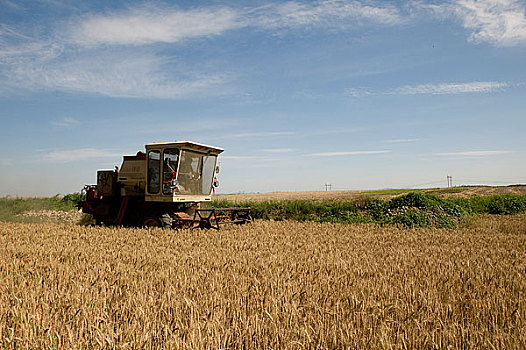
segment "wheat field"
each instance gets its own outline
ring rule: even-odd
[[[0,348],[235,349],[332,349],[337,348],[378,349],[498,349],[523,348],[526,343],[526,215],[490,216],[471,218],[457,229],[408,229],[390,226],[258,221],[252,224],[215,231],[184,231],[90,227],[61,224],[0,223]]]

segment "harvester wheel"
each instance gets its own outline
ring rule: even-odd
[[[160,220],[163,228],[172,228],[173,218],[168,213],[164,213],[166,214],[161,215]]]
[[[154,227],[171,228],[173,219],[172,218],[169,214],[165,213],[164,215],[158,216],[150,214],[143,217],[141,221],[141,226],[146,227]]]
[[[144,227],[161,227],[161,223],[159,219],[157,217],[151,216],[146,216],[148,217],[144,217],[141,221],[141,226]]]

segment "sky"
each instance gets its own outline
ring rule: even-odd
[[[226,149],[220,156],[219,193],[324,190],[327,183],[335,190],[446,187],[448,174],[456,185],[481,184],[498,185],[526,182],[526,1],[512,0],[391,1],[234,1],[124,1],[0,0],[0,196],[46,196],[80,191],[84,184],[96,184],[96,170],[120,167],[122,156],[135,154],[145,143],[190,140]]]

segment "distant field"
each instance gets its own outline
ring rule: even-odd
[[[398,189],[382,190],[360,191],[321,191],[287,192],[260,193],[248,194],[239,194],[217,195],[213,197],[218,200],[226,199],[233,201],[257,201],[280,200],[309,200],[332,201],[345,201],[371,197],[386,198],[391,198],[398,195],[406,194],[412,192],[418,192],[448,196],[464,197],[475,195],[517,194],[526,194],[526,185],[514,185],[510,186],[463,186],[448,188],[416,189]]]
[[[397,226],[357,225],[263,220],[244,226],[227,228],[221,231],[186,231],[90,227],[62,224],[0,223],[0,348],[85,348],[264,349],[345,348],[368,349],[523,349],[526,342],[526,214],[510,216],[473,216],[454,229],[406,229]]]

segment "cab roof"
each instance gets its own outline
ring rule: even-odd
[[[148,143],[145,145],[147,150],[150,149],[159,147],[160,148],[166,148],[172,146],[172,147],[190,149],[197,150],[203,152],[208,152],[216,154],[221,154],[224,150],[220,148],[213,146],[206,145],[191,141],[175,141],[171,142],[164,142]]]

